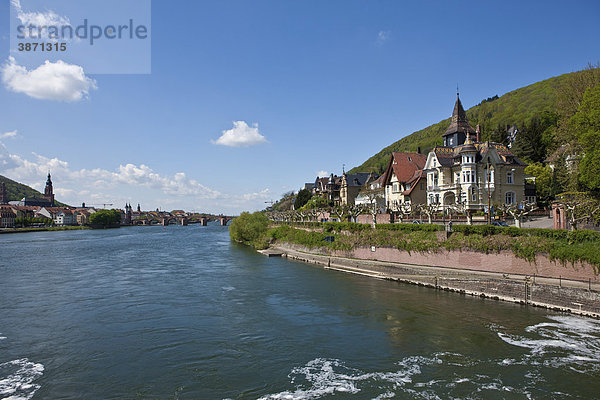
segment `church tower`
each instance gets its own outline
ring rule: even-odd
[[[124,220],[125,225],[131,225],[132,221],[132,208],[130,204],[126,203],[125,208],[125,222]]]
[[[54,201],[53,184],[52,184],[50,172],[49,171],[47,178],[47,180],[44,192],[44,197],[50,204],[50,206],[54,206]]]
[[[8,200],[6,186],[5,182],[2,182],[0,185],[0,204],[7,204],[8,202]]]

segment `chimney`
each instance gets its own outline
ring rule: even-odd
[[[480,126],[478,123],[476,126],[476,142],[480,142],[481,138],[480,131]]]
[[[419,146],[417,149],[417,153],[420,154],[421,154],[421,149]]]

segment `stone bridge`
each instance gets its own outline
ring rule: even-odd
[[[225,226],[235,217],[231,216],[216,215],[193,215],[191,216],[146,216],[146,218],[140,218],[132,221],[132,225],[159,225],[166,226],[173,224],[184,226],[197,223],[203,226],[207,226],[208,222],[213,221],[219,221],[221,226]]]

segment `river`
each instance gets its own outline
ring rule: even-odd
[[[596,398],[600,392],[600,322],[551,311],[326,270],[316,266],[263,256],[246,247],[231,243],[225,226],[135,227],[109,230],[44,232],[0,235],[0,399],[334,399],[439,398]]]

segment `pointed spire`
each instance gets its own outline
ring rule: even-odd
[[[451,123],[447,130],[444,135],[446,135],[458,132],[473,134],[476,132],[470,125],[467,118],[466,113],[463,107],[459,97],[459,93],[457,89],[457,97],[454,108],[452,114]]]

